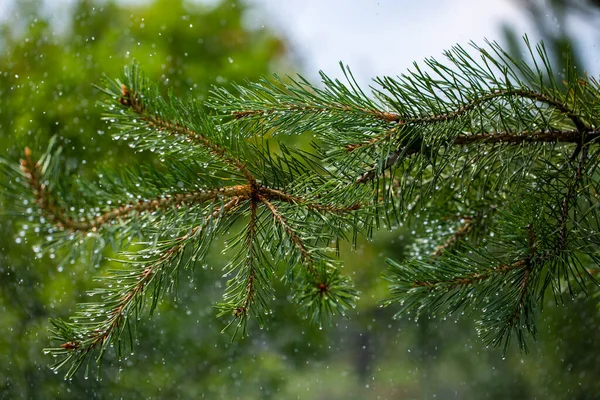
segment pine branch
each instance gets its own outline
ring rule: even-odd
[[[537,331],[533,323],[536,312],[535,305],[531,303],[533,296],[530,295],[532,283],[532,272],[535,265],[533,261],[537,252],[535,232],[531,224],[527,228],[529,239],[529,256],[521,260],[524,265],[522,269],[522,275],[519,279],[516,301],[513,306],[512,314],[508,313],[503,319],[496,320],[494,323],[488,324],[491,326],[496,325],[496,331],[489,340],[492,345],[497,346],[504,342],[503,348],[505,353],[509,345],[512,331],[516,332],[519,344],[521,348],[527,351],[527,347],[525,338],[522,332],[524,328],[528,330],[534,338]]]
[[[577,147],[573,155],[574,158],[578,154],[580,154],[580,158],[572,182],[568,187],[567,192],[560,205],[558,251],[564,250],[566,246],[568,231],[569,203],[573,200],[578,186],[582,178],[588,154],[588,144],[581,147]]]
[[[415,264],[405,267],[390,261],[390,265],[396,276],[393,281],[391,303],[400,305],[398,316],[410,314],[411,311],[416,311],[417,315],[425,313],[444,316],[461,310],[480,309],[483,314],[478,330],[485,341],[494,346],[504,343],[504,352],[510,342],[510,336],[513,331],[520,337],[519,345],[526,350],[525,338],[520,333],[523,328],[535,333],[533,321],[536,312],[527,312],[524,304],[536,296],[529,292],[532,282],[531,276],[535,267],[539,275],[539,265],[532,264],[532,257],[528,254],[519,257],[511,263],[500,263],[492,267],[484,267],[483,260],[471,260],[472,264],[461,268],[462,274],[456,270],[460,261],[458,257],[447,258],[434,268],[424,263]],[[467,272],[474,269],[478,272]],[[414,269],[409,273],[408,268]]]
[[[248,270],[244,298],[243,305],[235,309],[234,313],[235,317],[244,318],[248,315],[250,305],[253,301],[256,294],[255,283],[257,272],[257,267],[253,258],[255,250],[257,232],[256,234],[257,214],[256,215],[257,203],[253,198],[250,203],[250,218],[248,225],[245,241],[246,248],[249,249],[249,256],[246,260],[246,267]]]
[[[35,202],[45,215],[55,222],[58,227],[74,230],[85,228],[88,225],[76,221],[72,218],[66,215],[65,210],[56,205],[55,200],[46,184],[42,182],[41,166],[39,162],[35,163],[33,161],[30,149],[26,147],[24,151],[25,158],[20,161],[21,168],[27,180],[35,198]]]
[[[302,263],[307,269],[309,273],[314,275],[318,280],[318,274],[314,265],[314,261],[312,256],[306,247],[303,241],[294,231],[289,225],[284,217],[270,201],[261,195],[259,199],[269,210],[275,220],[282,228],[288,236],[294,247],[296,247],[300,253]]]
[[[350,280],[342,276],[329,243],[355,239],[360,234],[370,237],[375,230],[404,222],[440,241],[406,262],[389,261],[393,296],[388,303],[404,314],[409,312],[448,315],[461,310],[479,314],[478,331],[487,343],[507,348],[513,335],[525,350],[527,333],[535,338],[537,307],[549,287],[557,300],[574,279],[584,291],[590,263],[599,263],[600,219],[597,180],[600,169],[600,85],[569,66],[557,81],[543,44],[533,48],[525,38],[531,59],[517,61],[492,42],[485,48],[475,46],[476,56],[459,47],[446,52],[447,64],[431,59],[396,78],[376,78],[377,86],[367,95],[344,66],[346,84],[321,74],[322,88],[300,77],[267,79],[235,86],[233,91],[215,87],[208,102],[217,114],[208,114],[201,103],[177,101],[171,94],[165,98],[142,75],[137,65],[125,69],[123,81],[106,79],[106,118],[117,131],[114,138],[128,140],[133,148],[159,153],[162,165],[99,175],[98,182],[66,179],[60,165],[60,150],[52,147],[35,163],[28,148],[19,168],[0,160],[8,182],[3,183],[15,197],[22,195],[26,202],[14,203],[14,211],[42,229],[53,249],[68,245],[79,246],[90,235],[113,244],[125,269],[109,273],[108,282],[122,280],[121,284],[94,292],[103,296],[100,302],[82,304],[71,322],[55,321],[54,335],[63,344],[50,352],[63,357],[54,367],[70,366],[67,376],[72,376],[93,351],[102,355],[110,342],[120,347],[131,314],[140,312],[147,296],[153,308],[166,287],[171,287],[178,270],[205,256],[211,239],[241,225],[241,230],[225,243],[231,257],[224,270],[229,280],[218,312],[246,336],[250,316],[263,325],[278,265],[285,264],[284,281],[291,284],[293,297],[304,314],[320,324],[335,313],[344,315],[359,297]],[[283,145],[275,135],[308,133],[315,137],[310,151]],[[454,231],[444,231],[439,218],[468,215]],[[143,249],[131,252],[127,245],[142,240]],[[185,257],[186,249],[191,249],[193,257]]]
[[[518,135],[500,132],[475,135],[460,135],[455,138],[454,144],[459,145],[468,145],[477,143],[492,144],[499,143],[516,144],[524,144],[529,143],[533,144],[544,143],[575,143],[573,144],[596,142],[600,136],[600,130],[596,129],[583,129],[582,131],[576,130],[568,130],[552,132],[539,131],[529,132],[525,131]]]
[[[444,243],[436,247],[435,251],[432,254],[433,257],[440,256],[468,234],[472,227],[473,218],[469,216],[461,218],[461,224],[454,234],[449,237]]]
[[[269,127],[277,128],[278,132],[293,132],[329,129],[326,125],[321,124],[321,116],[329,117],[334,116],[343,118],[334,125],[348,121],[367,118],[372,121],[380,121],[386,125],[399,119],[396,114],[380,110],[377,106],[358,86],[349,69],[340,64],[343,72],[350,83],[349,87],[337,80],[333,80],[323,73],[320,73],[325,89],[319,89],[300,76],[296,79],[289,77],[285,80],[276,75],[274,80],[264,79],[257,83],[249,83],[245,86],[234,85],[235,94],[223,88],[215,88],[212,93],[211,107],[228,116],[236,123],[249,123],[249,127],[269,119]]]
[[[21,166],[36,199],[36,203],[45,215],[52,220],[58,228],[74,231],[96,231],[104,225],[116,219],[122,219],[133,213],[151,213],[159,209],[178,208],[187,204],[200,204],[221,196],[231,197],[247,195],[248,190],[247,186],[239,185],[227,188],[221,188],[213,190],[203,190],[196,192],[180,193],[149,200],[141,200],[136,203],[124,204],[107,211],[92,219],[80,218],[76,220],[67,214],[66,210],[58,206],[46,184],[41,182],[41,164],[33,162],[30,149],[25,148],[25,159],[21,161]]]
[[[234,111],[231,112],[231,116],[235,119],[241,119],[251,117],[267,117],[276,115],[282,111],[291,112],[296,112],[310,114],[321,114],[330,112],[333,110],[342,113],[358,112],[388,122],[400,122],[400,116],[396,114],[389,112],[361,107],[356,107],[344,106],[337,104],[327,104],[319,105],[313,104],[304,106],[290,105],[284,108],[278,107],[270,107],[262,109],[258,109]]]
[[[348,278],[341,275],[339,269],[330,263],[322,262],[316,264],[317,274],[305,272],[300,278],[294,292],[294,299],[296,303],[300,304],[302,312],[314,322],[322,326],[323,322],[328,320],[337,313],[345,317],[348,309],[353,308],[359,296],[359,292],[355,290],[353,284]]]
[[[575,143],[575,144],[596,142],[600,137],[600,130],[596,129],[592,129],[582,128],[582,130],[568,130],[552,132],[541,131],[527,132],[528,131],[521,132],[517,135],[504,132],[497,132],[478,134],[462,134],[457,136],[452,143],[459,146],[478,144],[502,144],[521,145],[526,144],[537,145],[540,143]],[[373,168],[359,176],[355,182],[361,184],[372,181],[381,173],[391,168],[398,162],[424,150],[417,145],[414,144],[407,147],[402,147],[392,153],[386,158],[384,163],[381,168]],[[346,145],[347,150],[350,152],[362,147],[362,144]],[[370,145],[377,143],[377,139],[365,144]]]
[[[230,262],[226,268],[226,275],[236,272],[235,276],[227,282],[227,289],[223,297],[223,302],[218,305],[220,311],[218,315],[223,316],[234,315],[232,319],[223,330],[224,331],[237,321],[234,333],[234,338],[240,329],[242,336],[248,335],[247,326],[249,317],[253,315],[262,326],[263,322],[264,311],[268,309],[266,298],[273,296],[269,280],[272,274],[271,268],[262,253],[258,239],[258,214],[257,210],[258,200],[254,197],[249,200],[249,220],[243,235],[239,236],[233,243],[231,247],[240,247],[242,251],[237,254]]]
[[[196,143],[204,147],[213,155],[241,172],[250,184],[256,184],[256,180],[253,175],[240,160],[231,157],[225,148],[213,142],[207,137],[201,133],[184,126],[180,123],[167,120],[154,113],[146,107],[142,100],[143,96],[140,93],[132,92],[132,89],[123,84],[121,86],[121,95],[119,102],[141,118],[150,129],[166,132],[171,135],[180,136],[184,137],[187,141]]]
[[[580,135],[573,135],[569,132],[540,132],[536,134],[514,136],[509,133],[493,132],[473,136],[467,135],[458,136],[455,140],[455,144],[465,144],[465,141],[479,141],[488,137],[493,137],[496,141],[517,142],[521,140],[528,141],[529,137],[536,137],[535,141],[568,142],[579,143],[581,135],[591,130],[575,112],[562,103],[543,94],[527,90],[493,90],[488,94],[484,95],[450,112],[431,116],[408,118],[400,119],[399,115],[394,121],[398,124],[390,129],[382,136],[373,138],[366,142],[345,145],[348,152],[352,151],[365,146],[371,146],[383,141],[391,140],[403,125],[428,125],[445,122],[461,117],[489,101],[508,96],[534,100],[552,107],[571,120]],[[597,132],[593,131],[593,138],[597,137]]]
[[[428,288],[428,290],[439,290],[441,287],[443,291],[455,289],[464,286],[468,286],[479,283],[499,274],[504,274],[515,270],[527,268],[528,262],[528,258],[522,258],[510,264],[501,264],[482,271],[481,272],[471,273],[464,276],[455,276],[447,280],[438,280],[416,281],[412,282],[410,286],[414,288],[423,287]]]
[[[163,244],[161,250],[151,252],[156,258],[151,261],[136,261],[132,264],[139,267],[139,271],[132,275],[131,269],[114,272],[103,280],[117,281],[105,289],[98,289],[89,293],[93,295],[102,294],[102,302],[82,304],[82,310],[72,318],[73,322],[53,321],[54,329],[54,338],[63,342],[59,347],[45,350],[56,356],[64,356],[52,368],[57,370],[69,362],[73,362],[65,377],[70,378],[95,350],[99,350],[97,361],[101,359],[108,345],[118,343],[118,348],[122,351],[121,337],[126,329],[132,330],[130,320],[132,314],[138,315],[142,311],[145,294],[154,286],[151,309],[153,310],[158,300],[160,289],[165,279],[169,280],[171,275],[177,270],[176,259],[181,260],[185,247],[195,238],[204,233],[207,227],[238,206],[245,199],[234,197],[224,204],[215,208],[202,224],[195,227],[183,235]],[[78,329],[82,324],[85,328],[83,332]],[[129,347],[133,346],[134,341],[130,340]]]
[[[259,193],[263,198],[276,200],[288,203],[295,204],[305,207],[308,209],[328,213],[339,214],[343,215],[359,209],[364,205],[358,203],[352,204],[348,206],[337,206],[326,204],[322,204],[302,198],[303,197],[288,194],[276,189],[262,188]]]

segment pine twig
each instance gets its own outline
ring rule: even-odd
[[[121,96],[118,101],[124,106],[129,108],[143,120],[150,128],[171,133],[172,135],[185,137],[189,141],[197,143],[207,149],[210,153],[241,172],[248,182],[252,185],[256,185],[256,179],[243,162],[228,155],[227,149],[213,142],[207,137],[200,132],[196,132],[187,127],[181,125],[181,124],[169,121],[147,110],[141,99],[141,96],[137,93],[133,93],[124,83],[121,87]]]
[[[257,202],[255,198],[252,198],[250,202],[250,217],[246,233],[245,246],[248,249],[249,253],[246,258],[245,267],[248,271],[248,275],[246,281],[243,305],[233,311],[236,318],[244,319],[247,318],[253,300],[256,292],[255,283],[257,272],[255,263],[257,262],[252,254],[254,246],[256,246],[257,230],[256,232],[257,218]]]
[[[481,282],[497,274],[505,274],[511,271],[528,267],[529,257],[524,257],[510,264],[500,264],[482,272],[473,273],[468,275],[445,280],[418,281],[414,281],[411,286],[415,288],[418,287],[424,287],[432,289],[435,288],[443,287],[449,290],[463,286],[470,286]]]
[[[133,213],[151,213],[159,209],[167,209],[171,207],[180,207],[185,205],[200,204],[218,197],[230,197],[247,195],[248,189],[247,185],[238,185],[230,187],[173,194],[150,200],[141,200],[135,203],[127,203],[111,209],[94,218],[89,219],[83,218],[75,219],[69,215],[64,208],[58,206],[46,184],[41,181],[42,174],[39,163],[34,163],[32,158],[30,148],[25,148],[25,159],[21,160],[21,167],[36,198],[35,202],[45,215],[53,221],[58,228],[84,232],[88,231],[95,232],[104,225],[116,219],[122,219]]]
[[[438,257],[442,255],[446,251],[452,247],[469,233],[472,227],[472,217],[466,216],[461,219],[464,221],[454,233],[442,244],[437,246],[432,255],[434,257]]]
[[[260,196],[259,199],[269,210],[279,225],[281,226],[300,253],[302,261],[310,274],[315,275],[318,281],[318,272],[315,268],[312,256],[306,247],[303,240],[297,235],[287,222],[285,218],[267,198]]]
[[[140,273],[134,285],[124,292],[107,314],[107,319],[101,323],[83,339],[73,338],[59,346],[64,349],[74,353],[79,357],[84,357],[98,347],[103,347],[124,328],[125,320],[130,313],[137,308],[149,286],[157,276],[161,274],[182,251],[188,242],[206,227],[209,222],[237,207],[245,199],[240,197],[234,197],[220,207],[216,207],[209,217],[202,224],[198,225],[185,234],[175,239],[175,244],[162,252],[158,258],[144,267]]]
[[[281,201],[287,203],[300,205],[306,207],[307,209],[341,215],[358,210],[365,205],[357,203],[347,206],[340,206],[321,204],[307,200],[297,195],[291,195],[280,190],[264,187],[259,189],[259,193],[263,198]]]

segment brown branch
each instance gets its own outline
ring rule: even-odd
[[[182,136],[186,137],[188,141],[196,142],[206,148],[210,153],[241,172],[242,174],[251,185],[256,185],[256,179],[241,160],[230,157],[225,148],[213,142],[201,133],[194,131],[176,122],[169,121],[153,113],[147,111],[145,106],[137,93],[133,93],[124,85],[122,85],[122,95],[119,101],[122,105],[128,107],[144,121],[149,127],[154,128],[160,131],[165,131],[175,136]]]
[[[398,124],[392,128],[386,131],[384,135],[375,137],[365,142],[347,145],[346,150],[350,152],[362,147],[370,146],[382,141],[391,139],[400,127],[407,125],[425,125],[453,120],[463,115],[484,103],[499,97],[514,96],[531,99],[551,106],[571,120],[576,128],[580,135],[573,139],[567,141],[572,142],[579,142],[583,133],[591,130],[576,113],[565,105],[543,94],[527,90],[496,90],[464,105],[453,111],[441,114],[430,116],[400,119],[399,115],[397,120]],[[503,140],[494,139],[498,141],[512,141],[508,137]],[[555,140],[542,140],[540,139],[536,141],[557,141]],[[494,132],[489,135],[497,135]],[[472,135],[464,135],[469,138]]]
[[[311,202],[299,196],[291,195],[282,191],[265,187],[259,188],[259,194],[269,200],[276,200],[287,203],[301,205],[310,210],[312,210],[332,213],[335,214],[345,214],[359,209],[365,205],[359,203],[347,206],[338,206],[328,205]]]
[[[546,95],[529,90],[523,89],[507,89],[503,90],[494,90],[486,95],[472,101],[453,111],[447,113],[431,116],[405,119],[404,124],[428,124],[436,122],[442,122],[451,120],[463,115],[482,104],[493,99],[508,96],[513,96],[530,99],[551,106],[571,120],[578,131],[582,132],[588,129],[586,125],[576,113],[564,104]]]
[[[572,184],[569,187],[565,196],[562,200],[560,206],[560,212],[558,224],[559,232],[559,240],[557,252],[562,250],[566,247],[568,230],[568,223],[567,225],[569,210],[569,203],[574,199],[576,199],[576,190],[582,177],[588,154],[589,146],[587,144],[577,148],[575,154],[579,153],[580,160],[579,160]]]
[[[179,207],[186,204],[197,204],[215,199],[219,197],[232,198],[230,197],[251,198],[259,195],[269,200],[276,200],[305,206],[307,209],[338,214],[344,214],[361,208],[361,203],[342,207],[311,202],[301,197],[288,194],[279,190],[263,187],[254,186],[250,184],[238,185],[216,189],[174,194],[159,198],[133,203],[123,204],[107,211],[93,218],[72,218],[64,207],[59,207],[52,194],[49,187],[43,182],[39,163],[34,163],[31,156],[31,151],[26,147],[25,157],[21,162],[21,167],[36,198],[35,202],[47,218],[53,222],[58,228],[81,232],[96,231],[109,222],[126,217],[133,213],[150,213],[160,209],[166,209],[172,207]]]
[[[243,318],[247,316],[249,311],[250,305],[255,296],[255,291],[254,284],[256,277],[256,273],[254,255],[250,254],[246,258],[246,267],[248,270],[248,274],[243,305],[236,309],[235,309],[233,313],[235,317]],[[250,201],[250,218],[248,224],[248,229],[246,234],[245,243],[246,249],[247,247],[252,254],[252,250],[255,245],[257,218],[257,200],[254,196]]]
[[[236,185],[234,186],[221,188],[210,190],[201,190],[196,192],[182,193],[169,195],[162,198],[147,201],[141,200],[137,203],[129,203],[113,209],[89,221],[83,222],[79,222],[79,228],[75,227],[74,229],[96,231],[99,227],[112,220],[125,217],[132,212],[152,212],[161,209],[166,209],[172,207],[178,208],[185,204],[198,204],[221,197],[229,198],[234,197],[249,197],[250,190],[249,185]]]
[[[374,109],[337,105],[320,106],[322,107],[306,105],[302,106],[296,105],[290,105],[285,108],[267,108],[260,110],[249,110],[233,111],[232,116],[236,119],[240,119],[255,116],[267,116],[281,111],[298,112],[312,112],[317,114],[328,112],[335,110],[345,112],[357,111],[368,114],[382,120],[389,122],[395,122],[399,125],[405,125],[426,124],[449,121],[465,114],[469,111],[488,101],[501,97],[514,96],[530,99],[553,107],[560,113],[564,115],[572,121],[577,130],[582,131],[586,130],[586,125],[576,113],[564,104],[546,95],[529,90],[523,89],[505,89],[501,90],[495,90],[472,101],[467,103],[455,110],[445,113],[431,116],[408,118],[403,118],[398,114]],[[373,144],[372,140],[364,144]],[[357,144],[359,148],[362,144]]]
[[[328,113],[333,110],[343,112],[358,112],[366,114],[378,119],[388,122],[402,122],[400,115],[390,112],[367,108],[338,105],[317,106],[309,105],[290,105],[284,108],[276,108],[276,107],[254,110],[249,110],[233,111],[231,114],[234,119],[240,119],[257,116],[260,117],[264,117],[285,111],[290,112],[300,112],[317,114]]]
[[[540,143],[574,143],[578,145],[584,144],[588,144],[600,138],[600,129],[588,129],[583,131],[576,130],[556,131],[545,131],[523,132],[517,135],[505,132],[493,132],[481,134],[462,134],[457,136],[451,144],[459,146],[477,144],[494,144],[501,143],[509,145],[514,145],[531,143],[535,144]],[[384,171],[394,166],[397,162],[415,154],[420,153],[420,149],[414,146],[408,148],[402,147],[389,154],[381,170]],[[378,174],[378,168],[373,168],[361,174],[356,180],[356,183],[362,184],[374,180]]]
[[[483,272],[479,272],[471,274],[465,276],[443,281],[444,280],[434,281],[416,281],[412,283],[411,287],[424,287],[433,288],[442,285],[447,286],[451,289],[460,286],[468,286],[482,281],[497,273],[506,273],[516,269],[524,268],[528,266],[530,258],[529,256],[516,261],[511,264],[503,264],[492,268]]]
[[[35,197],[35,202],[45,215],[54,222],[58,228],[74,231],[90,231],[95,232],[108,222],[125,217],[132,213],[150,213],[160,209],[166,209],[172,207],[179,207],[185,204],[198,204],[220,197],[250,196],[250,185],[239,185],[211,190],[202,190],[193,192],[173,194],[159,198],[124,204],[107,211],[97,217],[77,220],[70,216],[64,208],[57,206],[50,190],[41,180],[42,176],[39,163],[33,163],[30,150],[25,148],[25,159],[21,161],[21,167],[28,180]]]
[[[20,160],[21,169],[26,177],[31,188],[35,198],[35,202],[45,215],[54,221],[58,227],[70,226],[78,223],[67,215],[64,209],[57,206],[46,184],[42,180],[41,167],[38,161],[35,164],[32,158],[30,149],[27,146],[24,151],[25,158]]]
[[[554,131],[535,131],[531,132],[525,131],[517,135],[505,132],[493,132],[482,134],[463,134],[456,137],[453,144],[458,145],[467,145],[480,143],[485,144],[505,143],[508,144],[539,143],[543,142],[552,143],[588,143],[597,139],[600,137],[600,129],[591,129],[582,131],[576,130]]]
[[[527,225],[528,237],[528,244],[530,253],[528,257],[524,259],[526,262],[523,277],[519,285],[519,290],[520,294],[511,318],[508,322],[509,326],[514,327],[523,308],[527,293],[529,288],[529,284],[533,267],[531,261],[534,257],[537,251],[536,236],[532,224]]]
[[[460,225],[458,229],[442,244],[436,247],[436,248],[432,254],[435,258],[440,256],[457,242],[468,234],[472,227],[472,217],[468,216],[463,217],[464,222]]]
[[[307,268],[310,273],[318,278],[318,273],[315,268],[312,256],[304,244],[303,240],[299,237],[289,225],[284,217],[268,199],[262,196],[259,196],[259,200],[269,209],[274,218],[282,227],[292,242],[295,247],[299,250],[303,263]]]
[[[525,301],[529,287],[530,278],[531,278],[532,269],[529,260],[525,269],[524,270],[523,277],[519,285],[519,290],[520,294],[513,313],[510,318],[507,322],[511,329],[515,326],[519,318],[519,314],[520,314],[524,306]]]
[[[517,134],[506,132],[490,132],[478,134],[459,134],[452,143],[453,145],[487,144],[503,143],[510,144],[535,143],[543,142],[554,143],[574,143],[578,144],[582,142],[587,143],[596,140],[600,137],[600,129],[585,129],[581,130],[541,131],[524,131]],[[351,152],[361,147],[372,145],[384,140],[392,138],[396,128],[389,130],[385,136],[377,137],[365,142],[356,144],[345,145],[346,151]]]
[[[587,125],[575,111],[571,109],[565,104],[543,94],[528,90],[517,90],[511,93],[511,90],[507,90],[507,94],[515,95],[534,100],[547,104],[553,107],[560,113],[564,115],[571,120],[573,124],[581,134],[582,133],[590,128]]]

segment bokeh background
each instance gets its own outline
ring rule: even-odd
[[[342,250],[346,273],[353,277],[362,293],[358,307],[343,319],[321,329],[298,317],[285,287],[278,287],[274,310],[264,330],[254,329],[250,338],[231,341],[213,307],[224,289],[221,269],[225,262],[217,243],[207,263],[181,273],[178,301],[166,297],[152,320],[141,320],[135,353],[120,362],[107,355],[98,379],[84,379],[82,374],[67,382],[47,368],[53,360],[42,352],[48,345],[48,318],[67,317],[94,284],[92,278],[109,265],[92,266],[85,261],[61,266],[59,256],[36,258],[32,248],[40,239],[22,229],[26,221],[16,221],[4,212],[0,218],[0,399],[96,398],[319,399],[507,399],[550,398],[597,399],[600,392],[600,342],[596,338],[600,322],[597,298],[579,296],[560,306],[548,302],[539,320],[539,339],[526,355],[513,348],[504,358],[499,350],[486,348],[477,339],[473,322],[457,315],[446,319],[393,319],[394,307],[382,308],[379,302],[387,297],[384,258],[404,259],[422,228],[417,224],[378,233],[373,241],[362,241],[354,252],[347,246]],[[123,66],[137,59],[151,79],[178,95],[205,98],[212,85],[228,85],[275,72],[282,74],[299,72],[314,80],[319,69],[338,77],[337,61],[347,63],[365,86],[374,75],[398,75],[426,56],[440,57],[442,50],[456,44],[483,43],[483,37],[498,41],[518,57],[524,52],[520,36],[526,33],[534,42],[543,38],[557,66],[564,62],[566,52],[572,52],[580,69],[597,76],[600,69],[600,2],[588,0],[405,1],[198,1],[166,0],[144,1],[71,0],[67,1],[0,0],[0,156],[17,162],[26,145],[39,155],[53,134],[58,136],[65,149],[65,162],[71,172],[93,177],[96,165],[118,167],[127,161],[157,163],[148,154],[136,154],[124,144],[114,141],[95,104],[103,95],[91,85],[100,82],[102,74],[118,77]],[[299,137],[297,145],[306,145],[306,139]],[[0,208],[7,204],[0,192]]]

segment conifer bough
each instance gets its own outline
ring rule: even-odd
[[[103,171],[94,182],[63,176],[59,146],[53,140],[46,153],[36,159],[27,148],[19,166],[2,160],[16,210],[46,234],[37,251],[53,252],[66,247],[73,258],[88,250],[97,265],[104,248],[111,245],[121,266],[99,277],[100,287],[90,292],[96,301],[81,304],[70,320],[53,320],[52,338],[59,344],[47,350],[58,359],[54,369],[67,368],[67,378],[113,345],[119,355],[134,344],[132,328],[146,306],[151,314],[162,294],[174,289],[178,270],[203,262],[213,238],[225,235],[230,260],[224,270],[229,281],[218,314],[229,318],[235,332],[246,334],[250,316],[262,324],[273,294],[272,281],[279,275],[288,283],[301,312],[319,323],[335,313],[344,315],[359,294],[341,272],[331,243],[370,235],[378,228],[407,222],[421,228],[427,239],[417,246],[413,258],[401,261],[388,260],[391,295],[385,302],[403,315],[469,313],[477,319],[477,331],[486,343],[506,349],[513,335],[524,350],[527,336],[536,336],[535,319],[545,294],[552,293],[556,299],[595,287],[600,237],[598,180],[600,120],[600,87],[595,79],[579,75],[571,64],[560,76],[554,73],[542,44],[532,47],[525,37],[530,58],[515,61],[494,42],[468,51],[458,46],[445,53],[445,63],[430,59],[397,78],[377,78],[369,95],[357,85],[348,68],[341,67],[347,79],[344,84],[321,73],[322,87],[316,87],[301,77],[271,78],[226,89],[215,87],[207,104],[162,97],[135,65],[126,68],[120,80],[107,79],[101,89],[108,97],[103,105],[115,139],[128,141],[131,147],[156,153],[163,166],[132,166],[122,171]],[[311,152],[284,145],[281,136],[310,133],[315,137]]]

